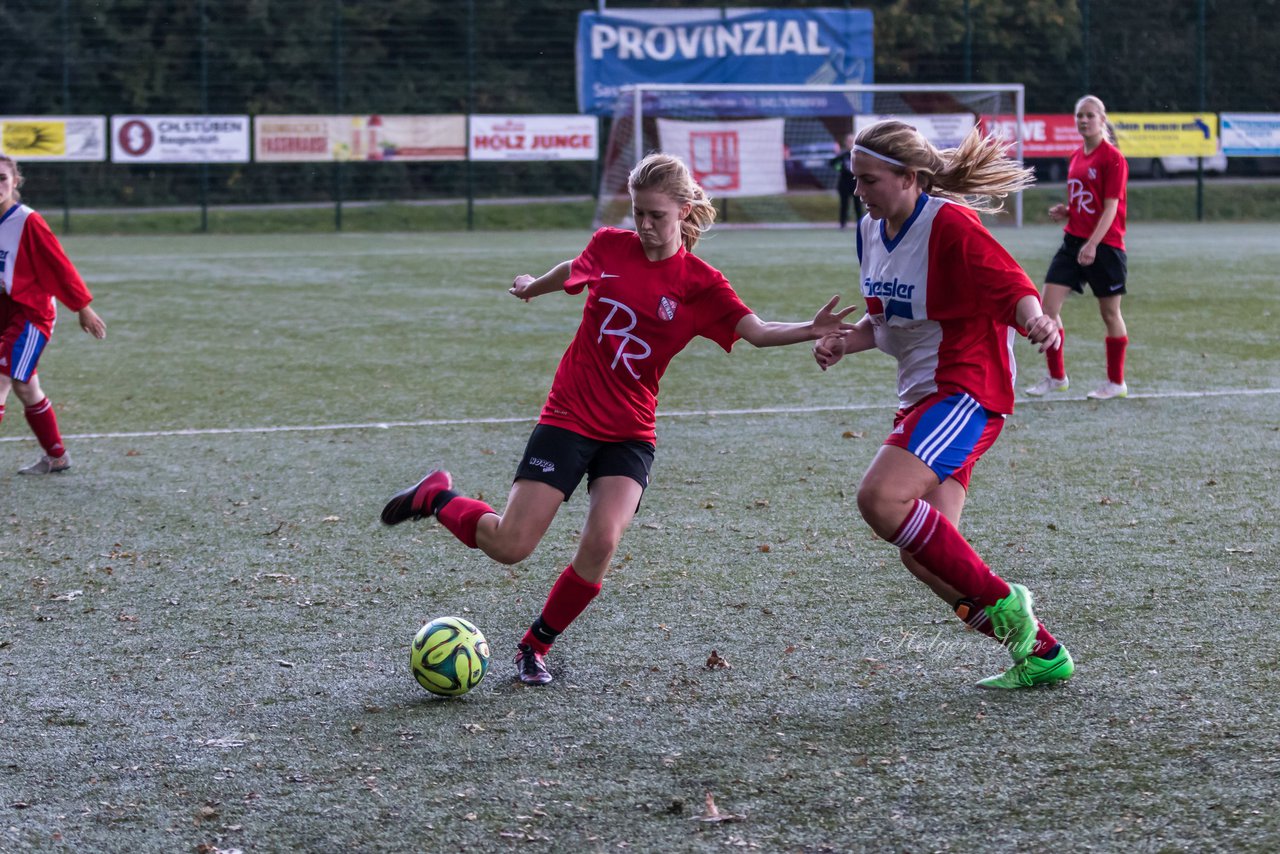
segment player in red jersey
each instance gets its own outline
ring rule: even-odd
[[[1054,205],[1048,212],[1055,221],[1066,221],[1063,244],[1053,258],[1046,275],[1043,298],[1044,311],[1055,320],[1065,340],[1060,311],[1070,291],[1082,293],[1086,281],[1096,297],[1105,327],[1107,380],[1088,393],[1087,398],[1101,400],[1126,397],[1128,392],[1123,369],[1128,341],[1127,330],[1120,308],[1122,295],[1126,293],[1127,261],[1124,239],[1126,219],[1128,164],[1109,136],[1105,107],[1099,98],[1088,94],[1077,102],[1075,110],[1076,125],[1085,142],[1070,157],[1068,173],[1068,203]],[[1047,352],[1047,376],[1024,391],[1033,397],[1069,389],[1069,380],[1065,367],[1064,346]]]
[[[1043,350],[1058,346],[1057,324],[1042,312],[1035,285],[981,223],[969,200],[984,210],[998,210],[998,199],[1031,183],[1030,172],[1003,156],[1004,142],[973,132],[958,148],[939,152],[914,128],[900,121],[883,121],[858,133],[853,170],[867,214],[858,225],[858,257],[867,312],[849,331],[828,334],[813,347],[816,360],[824,371],[849,353],[878,348],[897,358],[900,406],[893,429],[862,478],[857,497],[860,513],[877,535],[899,547],[902,562],[970,626],[1005,644],[1015,663],[1009,670],[977,683],[987,688],[1020,688],[1066,680],[1075,669],[1069,652],[1035,619],[1031,593],[1021,584],[1009,584],[993,572],[958,530],[973,464],[993,444],[1013,406],[1013,345],[1018,327]]]
[[[552,387],[517,470],[504,512],[453,491],[450,473],[438,470],[390,499],[380,515],[386,525],[433,516],[461,541],[508,565],[529,557],[585,474],[589,493],[587,517],[574,558],[556,580],[541,612],[516,648],[517,675],[524,684],[541,685],[553,680],[543,659],[554,642],[598,595],[611,559],[642,498],[654,457],[656,404],[660,380],[671,359],[699,335],[729,351],[739,337],[758,347],[798,343],[851,327],[842,320],[854,307],[838,310],[835,296],[808,322],[765,322],[750,311],[720,272],[691,253],[715,218],[715,207],[681,161],[664,153],[644,157],[629,177],[636,231],[601,228],[578,257],[561,263],[540,276],[516,276],[509,293],[524,300],[556,292],[587,293],[582,321],[556,372]]]
[[[25,407],[25,417],[45,452],[40,460],[20,472],[24,474],[48,474],[66,471],[72,464],[64,446],[52,405],[45,395],[36,374],[38,360],[52,334],[57,312],[55,298],[77,313],[81,329],[99,339],[105,338],[105,324],[89,305],[93,297],[42,216],[20,202],[19,188],[24,181],[16,160],[0,154],[0,279],[3,285],[0,295],[0,421],[4,416],[7,397],[11,388]]]

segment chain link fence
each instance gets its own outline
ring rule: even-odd
[[[5,115],[576,113],[575,44],[579,12],[607,9],[604,3],[562,0],[189,0],[164,4],[143,0],[7,0],[0,12],[0,30],[11,49],[0,53]],[[775,7],[851,7],[871,9],[875,17],[875,83],[1023,82],[1029,112],[1067,112],[1085,91],[1100,95],[1112,111],[1280,111],[1280,87],[1270,85],[1280,44],[1280,0],[897,0],[846,4],[827,2],[778,2]],[[597,187],[597,166],[591,162],[402,163],[180,165],[28,164],[26,195],[44,207],[126,207],[505,197],[591,195]],[[626,8],[682,7],[684,3],[632,1]],[[762,5],[757,2],[710,4],[710,11]]]

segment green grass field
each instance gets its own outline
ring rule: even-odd
[[[996,696],[971,685],[1006,666],[1007,655],[957,623],[869,532],[853,504],[858,479],[891,424],[894,368],[883,354],[865,353],[821,374],[804,346],[763,351],[695,343],[666,373],[654,481],[601,595],[549,658],[556,683],[529,690],[512,681],[510,652],[573,551],[586,504],[576,496],[531,559],[510,570],[464,548],[433,522],[385,530],[376,517],[387,496],[444,461],[462,491],[499,503],[580,311],[580,298],[552,294],[525,305],[504,293],[514,274],[539,273],[582,248],[588,232],[69,238],[66,246],[95,291],[109,338],[93,342],[66,316],[40,366],[76,464],[71,473],[41,480],[13,474],[39,454],[13,398],[0,432],[0,851],[1085,851],[1273,851],[1280,847],[1280,789],[1276,484],[1280,475],[1280,248],[1273,225],[1137,226],[1131,233],[1129,400],[1095,404],[1082,396],[1103,375],[1102,328],[1091,297],[1068,302],[1070,397],[1023,403],[976,471],[963,529],[998,572],[1035,590],[1041,616],[1077,657],[1077,678],[1057,689]],[[803,319],[833,293],[857,293],[851,240],[836,231],[719,231],[699,247],[764,318]],[[495,648],[493,671],[469,696],[441,701],[421,690],[407,669],[408,644],[423,621],[446,613],[476,621]],[[1038,280],[1059,240],[1056,228],[997,232]],[[1039,356],[1020,344],[1022,381],[1039,377]],[[733,821],[701,822],[708,794]],[[703,667],[713,648],[732,668]]]

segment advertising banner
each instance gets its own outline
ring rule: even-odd
[[[780,194],[786,191],[783,136],[784,119],[716,122],[689,122],[666,119],[657,119],[661,151],[683,159],[689,167],[696,181],[713,197],[742,197]]]
[[[39,117],[0,117],[0,152],[19,160],[97,162],[106,161],[106,119],[101,116],[43,116]]]
[[[1114,113],[1109,115],[1121,152],[1127,157],[1154,157],[1175,156],[1210,157],[1218,154],[1217,116],[1211,113]]]
[[[262,162],[386,161],[391,160],[416,161],[465,160],[467,147],[465,115],[442,115],[345,116],[337,115],[261,115],[254,118],[254,160]]]
[[[249,116],[176,115],[172,116],[114,115],[111,119],[111,160],[118,163],[245,163],[249,161]]]
[[[611,114],[622,86],[640,83],[700,84],[819,84],[870,83],[873,79],[873,14],[867,9],[754,9],[746,10],[666,10],[580,13],[576,53],[579,109],[584,113]]]
[[[855,134],[874,123],[888,119],[896,119],[914,127],[935,146],[941,148],[957,147],[976,125],[976,119],[973,113],[959,113],[949,114],[937,113],[935,114],[910,114],[902,115],[880,114],[860,114],[855,116],[854,129]]]
[[[470,120],[469,157],[474,160],[596,160],[598,156],[598,118],[594,116],[572,115],[471,115]]]
[[[1228,156],[1280,156],[1280,114],[1240,113],[1221,113],[1220,117],[1221,125],[1221,137],[1223,152]]]
[[[1074,117],[1070,114],[1024,114],[1023,131],[1023,158],[1068,158],[1084,141],[1076,129]],[[1013,143],[1015,139],[1016,117],[1011,114],[999,115],[982,115],[980,123],[984,133],[1001,137]]]

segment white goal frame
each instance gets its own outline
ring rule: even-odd
[[[736,84],[633,84],[622,87],[623,96],[631,95],[634,121],[634,152],[643,157],[644,92],[751,92],[774,93],[797,92],[832,93],[853,95],[866,94],[965,93],[1009,95],[1013,96],[1015,121],[1013,152],[1015,159],[1023,163],[1025,116],[1025,88],[1023,84],[860,84],[828,85]],[[1020,228],[1023,224],[1023,200],[1021,191],[1013,194],[1013,212],[1014,226]]]

